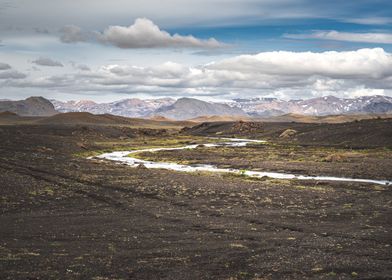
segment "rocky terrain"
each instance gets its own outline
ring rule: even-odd
[[[392,118],[386,119],[374,119],[340,123],[307,123],[285,122],[245,122],[241,121],[235,122],[221,122],[203,123],[190,127],[186,127],[182,129],[182,133],[192,135],[214,137],[218,136],[237,137],[241,137],[245,136],[256,139],[269,139],[277,142],[281,141],[305,145],[316,145],[337,146],[349,148],[358,148],[381,147],[392,148]],[[294,130],[296,133],[292,135],[294,137],[285,138],[279,137],[288,129]]]
[[[0,204],[0,279],[299,279],[388,279],[392,273],[391,244],[392,216],[391,207],[392,195],[390,186],[355,183],[266,179],[256,179],[225,174],[196,173],[189,174],[156,169],[150,170],[143,167],[133,168],[109,162],[86,158],[107,151],[138,149],[152,147],[166,147],[214,141],[203,136],[229,136],[268,138],[268,143],[235,149],[201,147],[191,151],[171,152],[138,155],[142,157],[156,157],[161,160],[201,162],[243,168],[256,168],[304,173],[351,175],[373,178],[391,178],[390,120],[375,120],[338,124],[265,123],[232,122],[210,123],[183,130],[148,127],[135,127],[132,123],[106,124],[92,123],[100,118],[96,117],[88,124],[84,115],[72,115],[74,122],[63,124],[59,122],[11,125],[0,126]],[[369,131],[369,138],[363,138],[363,131]],[[378,130],[380,134],[370,137],[370,133]],[[16,117],[8,113],[7,118]]]

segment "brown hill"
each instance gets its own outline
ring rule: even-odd
[[[40,119],[35,123],[40,124],[49,124],[53,125],[70,124],[93,124],[98,125],[109,124],[113,124],[116,122],[115,121],[108,118],[104,115],[94,115],[90,113],[82,112],[74,112],[70,113],[67,113],[59,114],[49,117]]]
[[[107,114],[97,115],[85,112],[80,112],[62,113],[47,117],[22,117],[10,112],[0,113],[0,125],[21,125],[25,124],[46,125],[91,125],[98,126],[102,125],[107,126],[123,126],[147,128],[158,128],[156,129],[168,128],[179,129],[185,126],[191,126],[195,123],[185,121],[155,120],[136,118],[129,118]]]

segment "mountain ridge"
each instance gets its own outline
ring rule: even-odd
[[[94,114],[109,114],[134,118],[151,118],[158,117],[172,120],[203,119],[226,118],[230,116],[234,118],[272,118],[289,114],[308,116],[322,116],[335,115],[392,114],[392,97],[376,95],[374,96],[364,96],[356,98],[341,98],[333,96],[315,97],[317,98],[291,100],[287,101],[276,98],[241,98],[226,102],[209,102],[193,98],[184,97],[176,100],[172,98],[143,99],[133,98],[106,103],[98,103],[90,100],[68,101],[64,102],[53,99],[49,101],[41,97],[33,97],[18,101],[0,101],[0,112],[9,111],[22,116],[36,116],[53,115],[57,113],[80,112],[88,112]]]

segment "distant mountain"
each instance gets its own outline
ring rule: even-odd
[[[159,108],[163,106],[168,106],[174,103],[176,101],[170,98],[150,99],[143,100],[136,98],[126,99],[109,103],[96,103],[90,100],[72,101],[63,102],[56,100],[51,100],[55,107],[59,112],[89,112],[95,114],[110,114],[122,116],[127,117],[147,117],[153,115],[155,111]]]
[[[191,98],[180,98],[173,104],[169,106],[165,106],[158,109],[155,114],[166,117],[167,118],[179,120],[184,120],[196,118],[200,116],[222,116],[226,115],[237,116],[244,116],[247,114],[239,108],[235,107],[231,107],[225,104],[215,103],[211,103]]]
[[[191,119],[200,117],[207,118],[213,116],[231,116],[239,119],[245,116],[267,118],[289,114],[293,114],[310,116],[344,115],[351,114],[388,114],[392,113],[392,97],[382,96],[365,96],[357,98],[340,98],[332,96],[321,97],[304,100],[291,100],[287,101],[274,98],[256,98],[248,99],[242,98],[223,103],[212,103],[190,98],[182,98],[177,100],[169,98],[151,99],[144,100],[135,98],[122,100],[109,103],[97,103],[87,100],[62,102],[55,100],[51,100],[58,112],[89,112],[95,114],[112,114],[126,117],[149,118],[153,118],[158,116],[175,120]]]
[[[332,96],[319,97],[305,100],[292,100],[288,101],[272,98],[235,99],[227,104],[233,107],[237,107],[242,109],[249,114],[253,116],[259,116],[264,117],[277,116],[287,114],[295,114],[317,116],[349,114],[357,114],[370,113],[375,114],[392,113],[392,97],[382,96],[365,96],[351,99],[345,98],[340,98]]]
[[[24,100],[14,101],[0,101],[0,112],[7,112],[5,111],[11,112],[17,114],[21,116],[49,116],[54,115],[58,113],[55,109],[52,103],[48,100],[42,97],[30,97]]]

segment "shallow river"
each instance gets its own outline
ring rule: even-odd
[[[148,168],[155,168],[171,170],[183,172],[191,172],[202,171],[226,173],[240,174],[246,176],[262,178],[262,177],[266,177],[278,179],[289,179],[310,180],[333,181],[357,182],[366,183],[370,183],[384,185],[388,185],[392,184],[392,181],[384,180],[379,180],[352,178],[335,177],[327,176],[314,176],[298,175],[286,173],[268,172],[245,170],[226,168],[219,168],[215,166],[206,164],[188,165],[165,162],[156,162],[139,159],[133,157],[130,155],[142,152],[152,152],[172,150],[194,149],[198,147],[199,143],[194,145],[189,145],[181,147],[171,148],[154,148],[130,151],[119,151],[101,154],[95,158],[100,158],[126,164],[135,167],[141,164]],[[243,147],[250,143],[265,143],[265,141],[261,140],[240,139],[234,138],[219,138],[223,142],[203,144],[202,146],[207,147],[229,146],[230,147]]]

